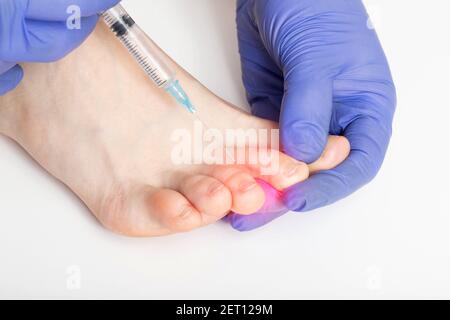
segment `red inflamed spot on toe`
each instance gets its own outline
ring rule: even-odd
[[[286,212],[287,208],[285,206],[282,201],[282,192],[276,189],[266,182],[259,179],[255,179],[262,188],[264,190],[266,199],[263,207],[259,212],[269,213],[273,213]]]
[[[263,207],[252,215],[242,215],[231,213],[225,220],[231,224],[236,230],[243,231],[248,231],[253,230],[262,226],[281,216],[289,211],[284,205],[282,199],[282,192],[279,191],[266,182],[258,179],[256,179],[257,183],[261,186],[265,194],[265,202]]]

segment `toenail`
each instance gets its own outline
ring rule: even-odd
[[[224,189],[224,185],[222,183],[216,182],[217,183],[213,183],[209,188],[208,193],[210,195],[214,195],[220,192]]]
[[[287,177],[292,177],[296,176],[301,173],[302,175],[305,168],[304,165],[295,163],[292,163],[286,167],[284,171],[284,175]]]
[[[240,191],[245,192],[250,190],[256,187],[257,185],[258,184],[254,181],[248,180],[250,181],[245,181],[240,183],[239,188]]]
[[[187,219],[191,216],[193,212],[193,208],[189,205],[187,205],[182,211],[180,215],[179,214],[179,218],[183,220]]]

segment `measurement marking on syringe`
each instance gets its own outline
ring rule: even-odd
[[[108,26],[112,26],[116,21],[114,18],[106,14],[104,15],[105,21],[108,25]]]
[[[134,58],[136,62],[151,80],[159,87],[163,89],[169,94],[181,105],[191,113],[195,113],[196,110],[180,83],[176,77],[176,73],[164,62],[164,55],[161,56],[157,49],[148,37],[139,27],[122,6],[119,4],[114,7],[104,12],[102,15],[106,24],[129,52],[130,56]]]
[[[151,66],[146,57],[142,57],[140,54],[138,49],[136,45],[132,44],[128,39],[124,38],[123,40],[124,42],[131,52],[147,73],[149,73],[158,85],[159,85],[164,82],[163,81],[157,74],[157,69],[152,67]]]
[[[163,86],[167,81],[164,80],[160,78],[157,72],[157,68],[153,67],[152,66],[149,62],[147,57],[142,56],[137,45],[132,43],[126,36],[125,36],[120,37],[120,38],[127,48],[131,54],[135,57],[138,62],[143,68],[146,73],[149,74],[158,86]]]

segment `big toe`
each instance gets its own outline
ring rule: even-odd
[[[220,167],[215,169],[212,175],[226,186],[231,193],[232,197],[232,205],[231,210],[242,215],[251,214],[259,210],[264,205],[265,197],[264,191],[251,174],[239,168],[231,167]]]

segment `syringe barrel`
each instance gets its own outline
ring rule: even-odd
[[[164,89],[170,86],[175,80],[175,72],[171,70],[164,61],[160,54],[160,50],[156,45],[134,21],[123,7],[120,4],[102,13],[102,15],[107,25],[116,35],[150,78],[154,81],[157,86]]]

